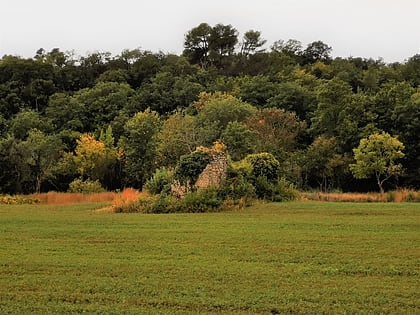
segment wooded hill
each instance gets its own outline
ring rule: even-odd
[[[320,40],[303,47],[298,40],[277,41],[268,49],[261,49],[266,44],[259,31],[248,31],[241,38],[233,26],[220,24],[213,26],[203,23],[185,33],[184,52],[181,56],[137,49],[127,50],[116,56],[100,51],[82,57],[55,49],[48,52],[40,48],[34,57],[28,59],[7,55],[0,58],[0,193],[23,193],[52,190],[66,191],[73,180],[98,180],[105,189],[113,190],[128,187],[140,188],[156,169],[174,167],[181,156],[192,152],[199,146],[209,147],[216,141],[224,143],[232,160],[238,161],[253,153],[270,152],[281,164],[281,176],[300,189],[363,191],[377,189],[375,177],[357,180],[348,166],[355,163],[353,150],[359,146],[360,140],[374,134],[387,133],[402,142],[404,155],[400,160],[404,171],[385,183],[385,188],[406,187],[420,189],[420,54],[398,63],[386,64],[381,60],[331,57],[332,48]]]

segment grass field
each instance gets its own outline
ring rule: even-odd
[[[0,206],[0,314],[80,314],[202,314],[211,313],[234,314],[330,314],[377,313],[420,314],[419,285],[420,254],[419,250],[420,204],[412,203],[391,204],[294,202],[293,203],[261,204],[236,212],[200,214],[145,215],[141,214],[117,214],[92,211],[104,204]]]

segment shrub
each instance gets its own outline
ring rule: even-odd
[[[146,195],[147,196],[142,196],[136,200],[127,202],[114,204],[113,207],[114,212],[121,213],[130,213],[137,212],[148,213],[150,212],[150,208],[154,201],[157,200],[158,196],[154,196]]]
[[[226,200],[230,200],[235,204],[239,203],[239,200],[245,201],[247,203],[256,197],[255,189],[253,185],[248,181],[246,176],[243,175],[244,168],[228,168],[227,178],[219,188],[219,194]],[[245,170],[245,175],[247,172]]]
[[[252,172],[251,174],[255,179],[259,177],[265,177],[269,181],[274,181],[278,179],[280,168],[280,163],[272,154],[265,152],[262,153],[247,155],[246,160],[252,165]]]
[[[84,181],[80,179],[77,179],[70,183],[68,191],[72,193],[81,193],[85,194],[96,193],[105,192],[105,190],[98,181],[86,180]]]
[[[270,181],[264,176],[258,176],[255,181],[255,187],[257,198],[261,199],[278,202],[284,201],[288,201],[297,199],[299,195],[298,191],[294,188],[292,184],[285,179],[281,179],[277,181]]]
[[[168,194],[170,191],[170,186],[173,180],[174,175],[174,171],[166,168],[162,168],[157,170],[156,170],[155,174],[145,183],[144,188],[152,194],[158,194],[163,193]]]
[[[15,204],[36,204],[40,202],[39,199],[26,197],[19,196],[1,195],[0,196],[0,204],[10,204],[8,205]]]
[[[205,189],[202,189],[192,192],[186,194],[184,198],[180,200],[180,211],[185,212],[212,212],[218,210],[222,204],[223,200],[219,194],[217,189],[213,187]]]
[[[202,172],[210,161],[210,156],[209,152],[204,149],[199,149],[189,154],[181,156],[180,161],[179,161],[175,171],[174,177],[178,180],[185,185],[194,184],[198,178],[198,177]]]

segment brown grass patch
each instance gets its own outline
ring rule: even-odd
[[[141,192],[132,188],[126,188],[120,193],[116,195],[112,202],[112,204],[113,208],[117,208],[122,207],[134,201],[139,199],[142,196],[144,196],[148,194],[145,192]]]
[[[376,193],[335,193],[313,192],[304,192],[300,194],[303,200],[321,201],[340,202],[404,202],[420,202],[420,192],[414,190],[406,189],[400,189],[402,190],[390,191],[384,194]]]
[[[146,194],[134,189],[130,188],[125,188],[121,193],[113,192],[105,192],[88,194],[76,193],[53,192],[53,191],[47,193],[33,194],[26,196],[25,197],[39,200],[41,204],[55,204],[53,205],[62,204],[89,203],[97,203],[110,202],[113,206],[125,204],[138,199],[141,195]]]
[[[105,192],[88,194],[76,193],[72,193],[56,192],[50,191],[52,192],[36,194],[29,195],[30,198],[35,198],[39,200],[41,204],[63,204],[86,203],[91,203],[110,202],[115,199],[116,192]]]

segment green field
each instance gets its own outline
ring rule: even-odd
[[[73,206],[0,206],[0,314],[66,314],[70,313],[125,314],[199,314],[211,313],[234,314],[285,314],[381,313],[408,314],[420,313],[419,251],[420,205],[415,203],[393,204],[371,204],[292,202],[294,203],[261,204],[237,212],[159,215],[100,213],[92,211],[102,205],[89,204]]]

